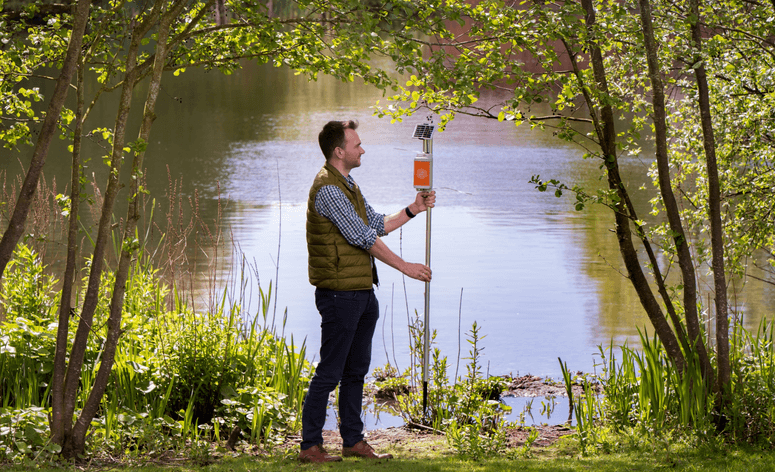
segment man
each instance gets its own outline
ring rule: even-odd
[[[377,454],[364,439],[361,413],[363,384],[370,365],[372,340],[379,314],[378,303],[374,295],[373,284],[377,283],[374,257],[414,279],[427,282],[431,281],[431,269],[425,265],[406,262],[388,248],[379,238],[402,226],[417,214],[435,206],[435,192],[419,192],[414,202],[404,209],[390,216],[376,213],[365,200],[358,186],[350,175],[351,170],[361,165],[361,156],[365,153],[356,130],[358,123],[351,121],[331,121],[325,125],[319,136],[319,145],[327,161],[314,180],[309,195],[306,223],[310,281],[316,288],[316,304],[321,316],[321,337],[320,360],[310,385],[302,413],[302,441],[299,459],[304,462],[321,462],[342,461],[341,457],[327,453],[323,447],[322,429],[324,425],[329,394],[339,384],[340,433],[343,441],[342,455],[373,459],[390,459],[390,454]]]

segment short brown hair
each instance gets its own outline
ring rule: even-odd
[[[326,159],[329,160],[333,155],[334,150],[338,147],[343,148],[345,144],[345,130],[348,129],[356,130],[358,126],[358,122],[353,120],[348,120],[344,121],[329,121],[323,128],[318,137],[320,147]]]

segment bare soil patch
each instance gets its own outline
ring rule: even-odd
[[[413,456],[423,455],[428,453],[437,454],[451,453],[452,449],[448,446],[445,435],[404,426],[366,431],[365,438],[373,448],[379,452],[393,452],[397,451]],[[540,425],[542,426],[510,428],[506,430],[508,448],[517,448],[524,445],[533,429],[538,430],[538,438],[532,443],[531,447],[546,447],[553,444],[563,437],[572,434],[574,430],[562,425]],[[325,446],[329,452],[336,454],[342,449],[342,441],[338,431],[323,430],[323,434]],[[284,447],[297,450],[301,441],[300,436],[288,437]]]
[[[437,453],[451,451],[443,434],[407,426],[368,430],[365,435],[370,444],[378,451],[397,450],[411,454],[420,453],[431,448]],[[545,396],[568,397],[564,384],[560,384],[553,380],[530,375],[515,377],[506,377],[508,384],[507,390],[502,392],[502,396],[530,397]],[[537,425],[535,426],[510,428],[506,431],[508,446],[514,448],[524,446],[532,430],[538,430],[538,438],[532,443],[532,447],[545,447],[551,445],[563,437],[572,434],[574,430],[565,425]],[[323,434],[326,448],[334,453],[341,450],[342,444],[338,431],[324,430]],[[364,389],[364,403],[368,404],[374,402],[385,403],[385,400],[376,400],[376,388],[371,384],[367,384]],[[286,447],[298,447],[301,437],[288,437],[286,443]],[[572,387],[574,396],[583,393],[583,387],[575,383]]]

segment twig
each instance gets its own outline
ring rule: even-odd
[[[775,282],[758,277],[748,273],[746,273],[746,276],[754,279],[771,285],[775,285]]]
[[[408,302],[408,293],[406,287],[405,275],[402,272],[402,281],[405,301],[407,318],[407,325],[409,337],[410,349],[410,365],[411,373],[410,378],[412,381],[412,387],[414,387],[415,372],[416,364],[415,365],[414,351],[411,347],[412,339],[412,332],[411,328],[412,324]],[[399,256],[403,259],[403,228],[399,228]]]
[[[392,284],[391,297],[391,335],[392,351],[393,355],[394,365],[398,372],[401,371],[398,365],[397,360],[395,356],[396,355],[395,342],[394,317],[394,290],[395,284]]]
[[[280,181],[279,159],[276,160],[278,187],[279,213],[278,220],[279,224],[278,243],[276,266],[275,289],[274,305],[273,310],[272,325],[274,326],[277,305],[277,301],[279,290],[279,272],[280,250],[281,245],[282,223],[282,205]]]
[[[387,365],[388,364],[389,366],[390,362],[389,355],[386,344],[385,339],[385,326],[387,314],[387,308],[386,306],[385,316],[383,316],[382,329],[382,336],[383,348],[385,353]],[[392,304],[392,293],[391,295],[391,306]]]
[[[459,308],[459,320],[458,331],[458,352],[457,356],[455,376],[454,378],[453,385],[457,384],[459,364],[460,360],[461,344],[461,337],[462,315],[462,302],[463,288],[461,287],[460,303]]]
[[[445,433],[444,432],[431,427],[411,422],[406,422],[406,426],[408,426],[414,428],[428,430],[438,434],[444,435]]]

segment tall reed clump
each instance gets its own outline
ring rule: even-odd
[[[583,394],[574,400],[574,413],[581,448],[583,453],[593,450],[609,450],[620,443],[619,435],[624,435],[636,443],[650,440],[663,442],[677,434],[693,438],[707,437],[713,427],[712,416],[713,401],[709,402],[709,389],[702,379],[700,363],[691,356],[686,356],[689,361],[683,374],[679,373],[670,361],[664,348],[656,337],[650,338],[640,331],[641,349],[636,350],[624,345],[621,349],[621,360],[617,359],[613,346],[606,349],[599,347],[602,364],[602,395],[595,391],[588,380],[583,381]],[[560,362],[568,384],[567,367]]]
[[[25,224],[24,241],[44,261],[51,261],[64,257],[67,237],[67,222],[70,204],[68,197],[58,192],[56,178],[46,179],[43,174],[38,182]],[[0,171],[0,228],[7,228],[23,183],[23,174],[9,176],[6,171]]]
[[[417,360],[416,365],[410,366],[401,378],[391,375],[381,375],[376,387],[389,390],[397,402],[398,411],[410,427],[427,428],[445,432],[448,442],[460,455],[477,458],[504,452],[506,445],[505,429],[507,425],[504,417],[512,409],[499,401],[501,392],[506,389],[506,382],[503,378],[486,376],[482,371],[482,336],[480,327],[475,321],[466,336],[470,347],[467,358],[466,375],[456,378],[452,384],[447,373],[448,365],[446,356],[442,356],[439,348],[433,348],[431,355],[427,408],[423,410],[422,386],[423,324],[416,312],[415,318],[410,326],[412,358]],[[382,374],[396,371],[391,365],[377,369]],[[430,338],[435,341],[436,333],[434,329]]]
[[[726,428],[732,438],[752,443],[761,443],[771,448],[775,442],[775,327],[772,322],[762,320],[753,334],[738,324],[734,325],[731,340],[732,390],[731,401],[724,410],[727,421]]]
[[[167,309],[170,293],[150,263],[139,260],[133,265],[127,286],[121,337],[109,385],[89,438],[89,451],[149,458],[212,441],[233,447],[239,439],[269,447],[282,436],[299,430],[303,396],[311,376],[311,366],[305,358],[305,346],[277,334],[275,327],[267,323],[267,310],[273,293],[261,291],[261,311],[248,319],[239,303],[226,303],[226,294],[217,311],[201,313],[183,303],[178,296],[172,310]],[[22,462],[57,453],[48,443],[49,390],[56,329],[57,294],[54,279],[44,275],[44,268],[33,250],[20,245],[8,270],[0,297],[8,317],[0,327],[0,461]],[[83,383],[87,386],[99,365],[98,353],[106,334],[107,303],[104,296],[98,309],[85,361]],[[107,295],[112,284],[112,273],[103,276],[103,289]],[[75,409],[82,408],[87,390],[82,389]],[[210,446],[199,448],[205,455]]]
[[[657,442],[669,449],[678,438],[695,444],[720,441],[743,442],[772,447],[775,436],[775,331],[772,323],[762,320],[755,332],[750,332],[738,323],[734,327],[731,345],[732,375],[730,402],[724,405],[716,403],[714,391],[702,378],[700,364],[696,356],[687,355],[687,368],[680,374],[669,360],[665,350],[656,337],[652,338],[640,333],[642,349],[638,350],[623,346],[619,360],[612,346],[607,349],[600,348],[602,363],[602,395],[598,396],[591,390],[575,401],[574,409],[582,450],[595,449],[608,449],[619,443],[622,436],[629,439],[629,444],[636,445],[645,442]]]

